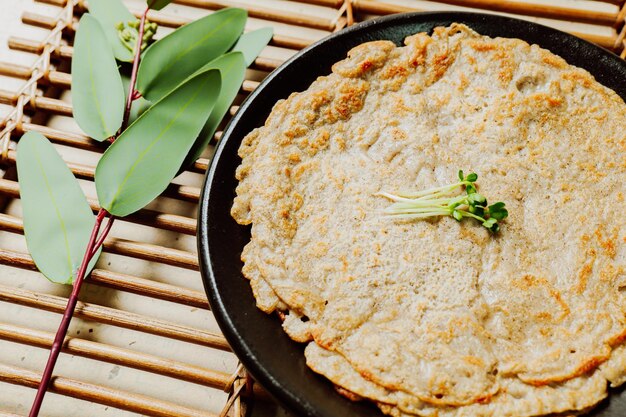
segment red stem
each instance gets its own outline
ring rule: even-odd
[[[68,300],[66,308],[51,348],[48,360],[46,364],[40,384],[30,412],[29,417],[37,417],[52,376],[52,373],[60,352],[72,317],[78,300],[78,295],[90,260],[97,247],[95,247],[97,237],[102,221],[108,213],[105,209],[100,209],[96,217],[96,219],[86,250],[85,255],[83,259],[74,281],[72,292]]]
[[[69,298],[59,327],[52,345],[48,359],[30,412],[28,417],[37,417],[49,384],[70,323],[76,307],[81,286],[90,261],[95,255],[104,242],[112,226],[114,219],[107,210],[101,208],[97,214],[95,223],[80,267],[73,284],[73,289]],[[118,136],[127,126],[131,108],[132,102],[142,96],[135,88],[137,74],[141,53],[141,44],[143,39],[146,17],[149,9],[146,9],[141,17],[137,42],[126,105],[122,124]],[[109,219],[104,228],[102,233],[98,236],[100,228],[105,217]],[[112,144],[115,140],[117,135],[108,139]]]
[[[93,250],[90,255],[90,259],[91,258],[96,255],[97,252],[99,248],[103,245],[104,241],[108,234],[112,226],[114,221],[114,217],[109,215],[108,220],[103,230],[95,244]]]
[[[138,69],[141,57],[141,45],[143,41],[144,31],[147,14],[150,9],[146,8],[143,14],[142,14],[138,31],[138,36],[135,48],[135,53],[129,86],[125,110],[122,125],[120,129],[120,133],[126,129],[128,123],[132,102],[142,96],[136,92],[135,87]]]

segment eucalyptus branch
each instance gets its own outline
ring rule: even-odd
[[[50,352],[30,413],[28,417],[37,417],[47,390],[70,323],[76,307],[80,290],[90,261],[95,256],[107,237],[115,218],[106,210],[101,208],[98,213],[82,262],[73,284],[73,289],[71,293],[53,343]],[[140,97],[135,89],[138,68],[140,61],[146,17],[149,10],[148,7],[142,15],[139,25],[139,35],[137,39],[129,89],[122,124],[117,134],[108,138],[109,142],[113,143],[119,134],[124,131],[128,123],[132,102]],[[99,235],[100,228],[105,217],[109,218],[102,233]]]
[[[499,230],[498,221],[507,217],[508,213],[503,202],[498,202],[489,206],[485,197],[477,192],[475,183],[478,177],[474,172],[465,176],[462,171],[458,171],[459,182],[449,185],[438,187],[416,192],[394,194],[383,192],[377,194],[395,202],[385,209],[384,213],[394,218],[411,219],[419,219],[440,216],[451,216],[460,222],[464,217],[476,219],[485,227],[495,233]],[[467,190],[465,195],[450,195],[454,192],[463,187]]]
[[[69,298],[59,327],[55,336],[45,368],[30,412],[28,417],[37,417],[39,413],[45,395],[52,376],[53,371],[62,348],[66,334],[77,304],[79,292],[83,282],[88,265],[98,249],[96,245],[99,231],[102,221],[108,214],[106,210],[100,209],[96,217],[96,219],[86,250],[85,254],[73,284],[73,289]]]
[[[244,79],[247,65],[254,60],[272,37],[272,29],[259,29],[242,36],[247,16],[246,11],[238,8],[226,8],[179,28],[143,51],[152,41],[158,26],[146,19],[149,9],[160,10],[172,0],[147,0],[148,7],[137,20],[119,0],[89,0],[89,13],[83,14],[75,37],[72,70],[73,117],[83,131],[94,140],[112,142],[98,162],[94,179],[100,207],[95,219],[80,185],[51,143],[40,133],[27,132],[19,139],[17,165],[24,216],[24,233],[29,251],[38,268],[50,281],[61,284],[74,283],[51,349],[29,416],[38,416],[78,300],[81,286],[96,260],[116,218],[136,212],[159,196],[180,170],[203,150],[236,96]],[[130,124],[132,104],[144,95],[146,100],[136,121]],[[119,62],[132,62],[130,81],[125,92],[122,72],[128,69]],[[51,250],[42,241],[58,246],[65,256]],[[188,45],[182,54],[179,45]],[[217,33],[211,30],[216,27],[223,28]],[[49,178],[55,178],[55,184],[50,184]]]
[[[108,220],[100,236],[94,245],[94,247],[90,255],[93,258],[101,247],[103,246],[105,240],[108,235],[116,217],[113,216],[105,210],[104,210],[108,218]]]
[[[150,9],[146,8],[140,19],[138,31],[138,36],[136,41],[131,75],[124,114],[122,124],[118,134],[125,130],[128,124],[131,109],[133,101],[141,97],[135,89],[139,65],[141,58],[141,54],[144,43],[144,34],[147,15]],[[113,137],[112,143],[115,139]]]

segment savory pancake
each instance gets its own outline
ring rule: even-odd
[[[431,416],[534,416],[589,408],[606,395],[607,380],[617,386],[626,379],[626,299],[626,226],[618,207],[624,204],[626,160],[626,105],[615,93],[596,82],[591,75],[543,49],[520,40],[480,36],[464,25],[454,24],[447,28],[436,28],[432,36],[421,32],[406,39],[404,48],[387,41],[368,42],[351,50],[347,59],[334,65],[332,75],[318,78],[308,89],[276,104],[265,125],[249,134],[241,144],[237,194],[231,214],[240,224],[252,224],[252,238],[241,257],[260,309],[285,312],[284,329],[297,341],[310,343],[306,350],[309,366],[349,391],[378,402],[385,413]],[[455,182],[458,169],[477,173],[480,194],[505,202],[510,213],[496,235],[470,219],[459,222],[449,217],[412,221],[389,219],[381,213],[390,204],[379,192],[418,191]]]

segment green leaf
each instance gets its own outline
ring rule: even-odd
[[[468,202],[476,204],[476,203],[480,204],[483,203],[483,205],[486,201],[486,198],[482,195],[478,193],[474,193],[468,196]]]
[[[172,0],[147,0],[147,4],[150,9],[156,10],[160,10],[172,2]]]
[[[52,145],[40,133],[28,132],[20,139],[17,152],[17,168],[20,186],[20,194],[23,207],[24,231],[28,248],[37,267],[49,280],[57,283],[70,284],[75,278],[77,270],[82,262],[95,220],[90,208],[78,183]],[[90,263],[89,271],[93,267],[98,255]]]
[[[146,99],[155,102],[173,89],[208,62],[223,54],[233,45],[243,31],[247,15],[246,10],[235,8],[226,8],[181,27],[152,45],[146,50],[139,67],[137,82],[137,88]]]
[[[495,224],[497,223],[497,219],[493,218],[490,218],[482,223],[482,225],[488,228],[490,228]]]
[[[490,208],[489,209],[489,213],[492,218],[494,218],[498,220],[502,220],[508,217],[508,211],[505,207],[505,204],[502,202],[498,202],[488,207]]]
[[[240,88],[245,76],[246,66],[242,52],[230,52],[212,61],[201,70],[217,69],[221,72],[222,82],[221,91],[216,103],[208,119],[186,158],[181,168],[182,169],[194,163],[198,158],[210,142],[221,121],[228,111]]]
[[[458,177],[460,181],[464,181],[465,179],[463,170],[459,170],[458,173]]]
[[[257,57],[263,49],[267,46],[273,35],[273,29],[269,27],[263,28],[243,34],[236,43],[232,50],[242,52],[245,58],[246,66],[249,66]]]
[[[103,31],[97,20],[89,14],[84,14],[80,21],[74,45],[74,54],[71,67],[72,81],[71,89],[72,93],[73,115],[77,123],[85,133],[97,140],[101,141],[114,135],[122,124],[125,103],[122,81],[118,71],[116,63]]]
[[[471,182],[475,182],[477,180],[478,176],[476,173],[469,173],[467,177],[467,181]]]
[[[221,85],[219,70],[209,70],[191,78],[151,107],[120,135],[116,141],[109,147],[100,160],[96,169],[95,182],[100,205],[114,215],[122,217],[139,210],[163,192],[176,173],[203,126],[217,99]]]
[[[113,51],[115,58],[121,61],[128,62],[133,62],[133,54],[122,42],[119,37],[117,27],[118,23],[126,23],[137,19],[124,5],[121,0],[89,0],[88,5],[90,14],[94,16],[102,26],[108,41]]]

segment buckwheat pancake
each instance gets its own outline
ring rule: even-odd
[[[347,59],[334,65],[332,74],[315,81],[308,90],[277,103],[264,126],[250,133],[241,144],[237,194],[231,213],[240,224],[252,224],[251,240],[241,257],[259,307],[268,312],[279,310],[285,314],[284,329],[295,340],[309,343],[305,353],[310,367],[351,392],[378,402],[385,413],[431,416],[532,416],[586,409],[606,396],[607,380],[618,386],[626,377],[626,300],[626,230],[620,210],[626,191],[626,105],[615,93],[596,82],[591,75],[543,49],[516,39],[482,37],[461,24],[407,37],[404,48],[385,41],[368,42],[351,50]],[[459,169],[478,173],[480,190],[488,199],[505,201],[510,214],[495,236],[478,223],[446,217],[423,221],[397,221],[380,214],[389,202],[378,194],[383,191],[421,190],[454,182]]]

